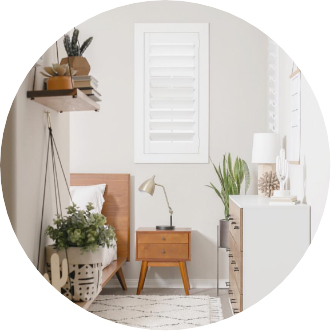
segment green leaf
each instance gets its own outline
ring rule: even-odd
[[[243,165],[243,169],[245,180],[245,194],[246,194],[249,188],[251,181],[250,172],[247,164],[244,160],[242,161]]]

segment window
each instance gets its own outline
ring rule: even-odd
[[[208,163],[209,119],[209,24],[135,24],[135,163]]]

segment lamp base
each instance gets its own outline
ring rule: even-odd
[[[156,228],[156,230],[174,230],[175,228],[175,226],[169,225],[157,225]]]

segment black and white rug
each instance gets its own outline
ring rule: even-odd
[[[223,319],[222,309],[220,299],[207,296],[181,296],[133,295],[122,296],[114,295],[100,295],[91,306],[89,311],[101,317],[114,322],[134,327],[156,330],[178,330],[202,326],[217,322]]]

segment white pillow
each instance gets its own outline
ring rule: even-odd
[[[70,191],[72,198],[73,202],[82,210],[86,210],[86,205],[91,202],[94,208],[91,212],[94,213],[101,213],[102,208],[105,200],[103,196],[106,188],[106,184],[98,184],[100,185],[84,186],[70,186]]]

